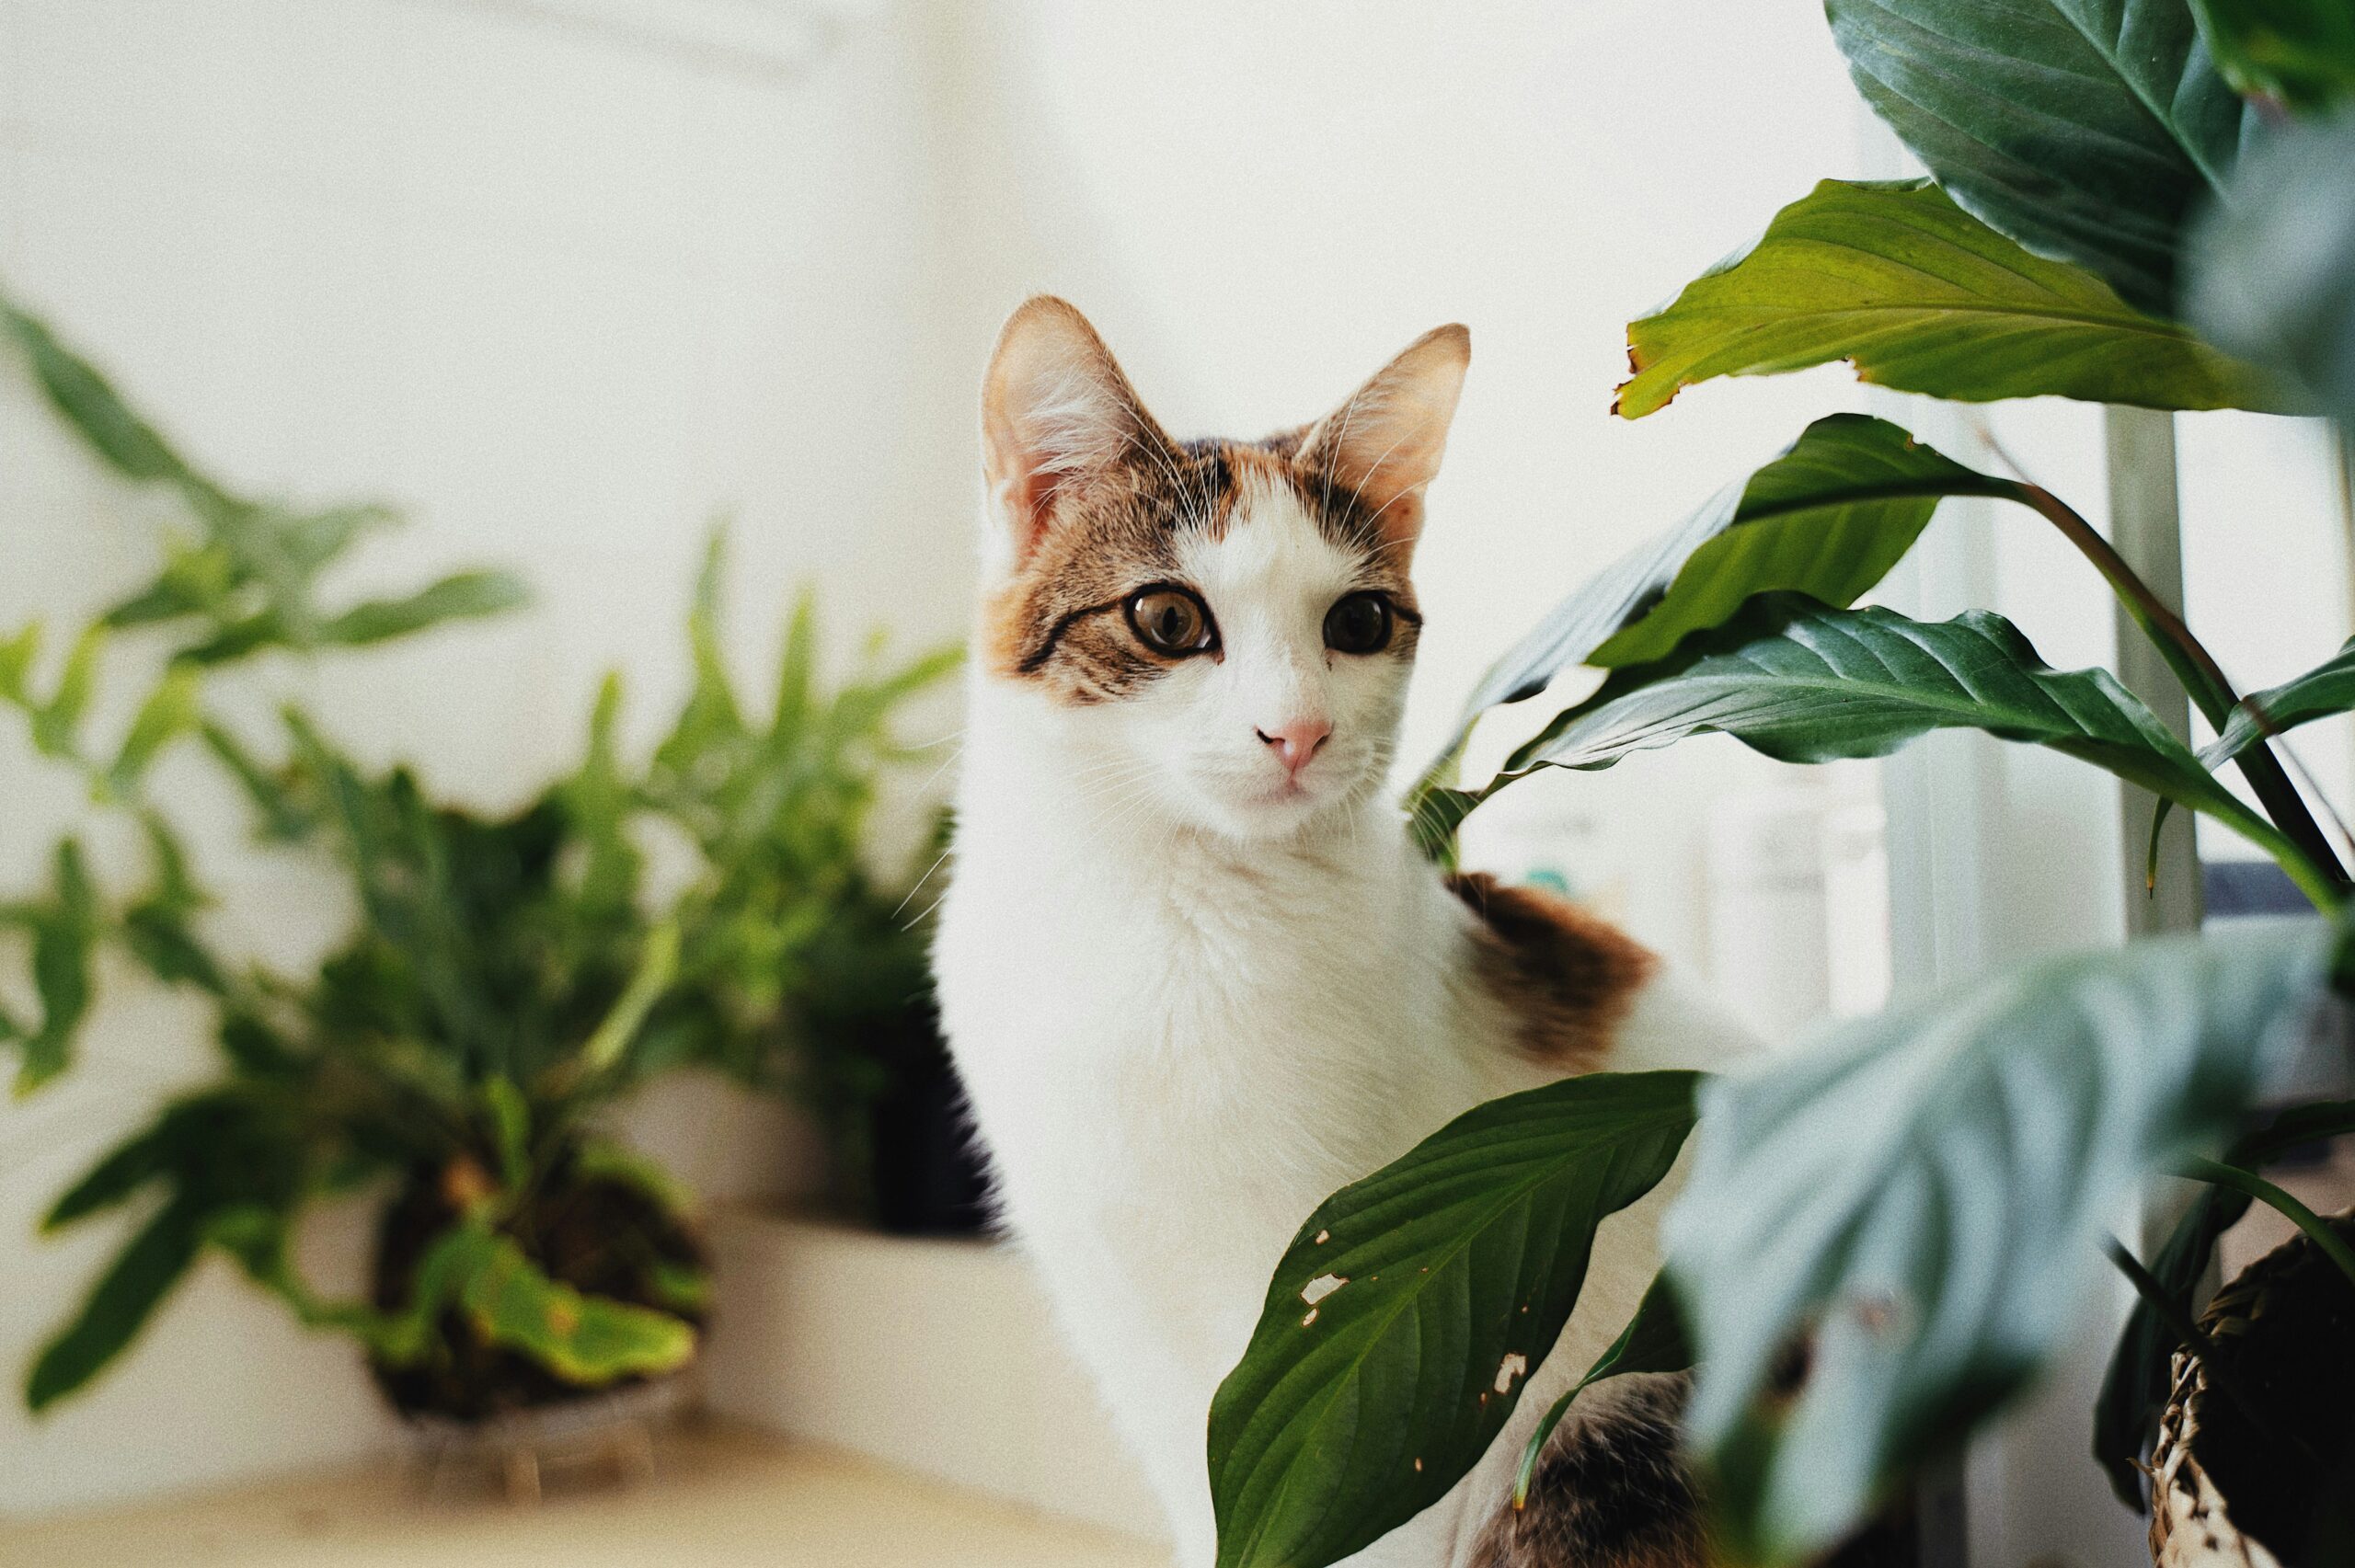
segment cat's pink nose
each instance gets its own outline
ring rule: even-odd
[[[1315,755],[1333,731],[1331,722],[1321,718],[1302,718],[1290,721],[1272,729],[1255,729],[1258,738],[1275,750],[1289,773],[1296,775]]]

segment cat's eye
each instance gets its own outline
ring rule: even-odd
[[[1207,609],[1199,597],[1186,589],[1164,586],[1146,589],[1132,597],[1127,603],[1127,615],[1134,633],[1149,648],[1170,657],[1181,657],[1211,650],[1216,644],[1215,627]]]
[[[1333,603],[1324,621],[1324,640],[1328,648],[1347,654],[1368,654],[1379,651],[1390,642],[1393,627],[1393,611],[1387,597],[1374,591],[1361,591],[1349,594]]]

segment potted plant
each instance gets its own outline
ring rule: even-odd
[[[284,709],[279,754],[269,759],[205,706],[205,673],[260,650],[367,643],[521,598],[510,578],[465,573],[407,599],[322,613],[309,601],[313,579],[380,509],[307,513],[241,500],[190,467],[89,368],[28,315],[8,317],[51,400],[94,451],[129,478],[169,483],[206,530],[174,547],[157,580],[93,624],[48,692],[36,692],[34,631],[0,644],[0,695],[24,710],[42,752],[86,773],[98,807],[133,814],[148,843],[149,885],[124,897],[101,888],[74,839],[59,843],[50,894],[0,910],[25,932],[41,1017],[9,1026],[24,1092],[63,1071],[94,990],[94,954],[112,945],[211,1002],[223,1064],[215,1080],[173,1099],[57,1199],[45,1225],[63,1228],[137,1198],[149,1211],[26,1373],[25,1398],[36,1411],[86,1384],[120,1353],[207,1249],[222,1253],[305,1323],[351,1334],[395,1409],[460,1429],[663,1378],[693,1356],[708,1295],[707,1264],[686,1194],[609,1131],[615,1103],[655,1077],[695,1064],[807,1099],[840,1138],[844,1191],[868,1191],[864,1127],[876,1099],[897,1087],[927,1008],[919,976],[922,932],[861,862],[878,774],[907,755],[890,733],[899,706],[954,666],[949,651],[891,665],[875,645],[855,679],[821,682],[814,612],[806,595],[791,615],[769,715],[747,718],[719,652],[720,546],[715,536],[688,622],[695,680],[672,731],[641,764],[619,754],[619,678],[600,691],[581,764],[516,813],[491,818],[431,801],[408,770],[362,768],[300,707]],[[190,735],[246,795],[261,840],[324,857],[350,886],[360,918],[345,942],[306,976],[233,964],[204,939],[200,915],[211,902],[146,777],[155,757]],[[295,1267],[294,1233],[320,1202],[354,1193],[379,1203],[369,1281],[358,1296],[322,1293]],[[101,647],[116,632],[165,640],[166,672],[118,747],[104,757],[83,735]],[[662,822],[693,851],[683,885],[656,895],[639,840]]]
[[[1686,1429],[1721,1551],[1739,1561],[1800,1562],[1831,1549],[2025,1389],[2075,1319],[2092,1260],[2107,1254],[2139,1291],[2099,1410],[2097,1451],[2128,1506],[2146,1510],[2143,1456],[2156,1440],[2157,1537],[2172,1562],[2198,1561],[2266,1469],[2273,1495],[2239,1529],[2285,1563],[2346,1561],[2355,1433],[2349,1386],[2355,1274],[2342,1234],[2259,1174],[2282,1151],[2355,1128],[2338,998],[2352,990],[2347,865],[2282,766],[2281,733],[2355,705],[2355,647],[2262,692],[2240,694],[2192,632],[2076,510],[2024,475],[1968,468],[1880,418],[1823,418],[1679,526],[1575,593],[1491,670],[1465,715],[1535,697],[1573,664],[1603,675],[1480,784],[1460,785],[1446,758],[1413,793],[1413,827],[1437,856],[1480,803],[1539,768],[1595,769],[1700,732],[1720,732],[1788,762],[1881,755],[1932,729],[1968,727],[2077,758],[2242,835],[2277,864],[2322,916],[2041,961],[1821,1033],[1809,1048],[1736,1076],[1595,1073],[1478,1108],[1310,1215],[1271,1283],[1269,1313],[1212,1408],[1208,1456],[1223,1566],[1328,1563],[1367,1545],[1452,1489],[1502,1428],[1519,1391],[1490,1388],[1499,1365],[1547,1354],[1575,1302],[1597,1225],[1655,1185],[1696,1125],[1692,1178],[1667,1215],[1663,1276],[1587,1379],[1694,1368]],[[1850,361],[1866,381],[1966,402],[2050,395],[2165,409],[2234,407],[2355,417],[2355,35],[2343,8],[2222,0],[1828,0],[1832,31],[1867,100],[1931,171],[1924,180],[1824,183],[1784,210],[1755,242],[1634,326],[1619,414],[1643,418],[1694,381]],[[2059,531],[2115,592],[2218,737],[2197,754],[2106,670],[2053,670],[2009,623],[1982,611],[1935,624],[1858,604],[1955,495],[2008,502]],[[2218,1234],[2254,1199],[2291,1218],[2301,1242],[2192,1322]],[[2187,1178],[2200,1196],[2148,1262],[2108,1233],[2158,1177]],[[1304,1333],[1292,1302],[1315,1276],[1376,1281]],[[1522,1460],[1522,1490],[1576,1390],[1547,1413]],[[2188,1464],[2202,1441],[2239,1441],[2243,1463]]]

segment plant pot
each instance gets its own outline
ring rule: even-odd
[[[2301,1568],[2355,1560],[2355,1539],[2344,1517],[2316,1517],[2316,1501],[2355,1502],[2355,1287],[2303,1233],[2250,1265],[2217,1295],[2200,1321],[2216,1362],[2188,1346],[2174,1353],[2172,1390],[2153,1451],[2151,1548],[2159,1568]],[[2355,1210],[2329,1221],[2338,1233],[2355,1240]]]
[[[661,1310],[700,1328],[704,1313],[666,1297],[654,1275],[657,1266],[708,1272],[702,1239],[675,1209],[638,1184],[613,1175],[583,1173],[572,1159],[560,1156],[541,1176],[532,1197],[504,1227],[546,1275],[586,1295]],[[571,1382],[514,1349],[489,1343],[465,1313],[454,1308],[442,1312],[430,1354],[415,1365],[394,1365],[371,1356],[371,1373],[385,1398],[403,1417],[439,1423],[490,1424],[555,1406],[607,1396],[650,1380],[632,1375],[593,1384]],[[469,1162],[415,1173],[381,1219],[373,1260],[372,1294],[378,1308],[394,1310],[411,1299],[419,1260],[457,1218],[469,1184],[484,1180]]]

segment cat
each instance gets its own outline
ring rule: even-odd
[[[1684,1066],[1725,1048],[1736,1033],[1632,940],[1563,899],[1478,876],[1445,877],[1416,850],[1385,788],[1421,621],[1408,570],[1470,357],[1466,329],[1443,326],[1415,341],[1324,420],[1258,441],[1175,441],[1155,421],[1090,324],[1066,302],[1037,296],[1007,321],[983,381],[983,571],[950,874],[933,957],[944,1024],[989,1157],[1005,1226],[1042,1276],[1059,1319],[1166,1508],[1182,1568],[1211,1568],[1216,1545],[1205,1458],[1207,1411],[1251,1334],[1277,1261],[1314,1207],[1481,1101],[1580,1071]],[[1681,1379],[1620,1379],[1590,1391],[1554,1440],[1526,1512],[1505,1508],[1512,1468],[1537,1417],[1618,1332],[1650,1278],[1655,1196],[1603,1230],[1577,1314],[1483,1462],[1442,1502],[1350,1561],[1401,1568],[1698,1563],[1703,1552],[1691,1485],[1672,1451]]]

